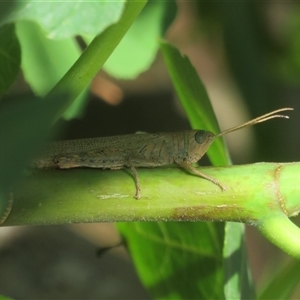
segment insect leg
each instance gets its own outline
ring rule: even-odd
[[[140,199],[141,197],[141,192],[140,183],[136,169],[132,164],[130,160],[127,161],[129,162],[127,162],[129,166],[130,167],[133,174],[136,186],[136,193],[134,197],[137,199]]]
[[[200,171],[193,166],[194,165],[189,164],[186,162],[180,162],[182,163],[177,163],[179,166],[188,171],[194,174],[206,179],[210,181],[221,188],[222,191],[225,191],[226,189],[226,187],[224,186],[218,181],[214,178],[207,175],[203,173],[199,172]]]

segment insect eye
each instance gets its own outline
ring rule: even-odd
[[[197,143],[201,144],[205,141],[206,135],[206,131],[202,130],[198,130],[200,131],[197,131],[195,135],[195,139]]]

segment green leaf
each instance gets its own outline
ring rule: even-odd
[[[76,41],[72,39],[56,40],[46,38],[45,34],[36,23],[24,21],[16,23],[16,30],[22,49],[22,66],[26,81],[28,82],[36,95],[44,97],[63,76],[79,57],[81,53],[81,51]]]
[[[255,299],[255,293],[253,283],[251,279],[251,275],[248,272],[247,257],[246,253],[245,240],[244,238],[245,234],[245,226],[242,224],[227,222],[225,226],[225,238],[224,242],[223,255],[225,260],[224,265],[225,283],[224,287],[224,291],[226,298],[231,300],[236,299]]]
[[[69,108],[65,115],[66,118],[71,118],[81,110],[85,96],[85,89],[122,38],[140,11],[145,2],[126,4],[127,8],[124,10],[125,5],[124,1],[114,2],[95,1],[91,2],[82,2],[67,1],[63,3],[59,2],[40,2],[28,1],[19,4],[3,22],[18,21],[18,31],[23,51],[23,67],[26,78],[37,95],[44,95],[57,83],[79,56],[79,50],[74,40],[51,41],[44,36],[46,31],[47,37],[63,38],[78,34],[90,34],[94,35],[104,30],[103,37],[97,37],[99,43],[95,43],[86,50],[82,58],[72,67],[71,78],[67,75],[58,84],[60,91],[69,91],[70,97],[62,103],[62,109],[58,117]],[[37,22],[45,31],[41,30],[39,26],[31,22],[23,22],[19,20],[28,20]],[[83,70],[87,71],[88,75],[83,75]],[[77,99],[73,106],[68,107]],[[118,21],[121,16],[121,21],[113,26]],[[81,62],[87,65],[82,66]],[[57,92],[54,88],[53,93]]]
[[[6,92],[15,79],[15,78],[19,71],[21,58],[20,47],[19,43],[15,34],[15,28],[13,24],[7,25],[0,27],[0,96]]]
[[[0,4],[0,24],[10,15],[12,11],[17,10],[19,6],[23,6],[22,5],[18,0],[12,0],[10,1],[1,1]],[[1,26],[3,25],[0,25]]]
[[[191,124],[194,129],[205,129],[211,131],[216,134],[220,131],[215,115],[205,88],[196,71],[186,56],[182,56],[176,48],[165,42],[161,42],[161,47],[167,67],[180,100],[189,118]],[[242,243],[237,246],[232,243],[226,243],[223,254],[225,259],[224,265],[225,283],[225,298],[230,300],[233,294],[242,294],[246,293],[250,290],[249,283],[247,265],[244,254],[245,250]],[[214,165],[223,165],[230,164],[230,159],[224,144],[223,140],[217,138],[207,151],[207,153],[211,161]],[[229,237],[234,237],[238,242],[243,232],[243,227],[236,224],[225,224],[225,243]],[[235,251],[243,260],[236,262],[229,254]],[[218,242],[222,243],[222,239]],[[232,273],[233,269],[236,272]]]
[[[216,134],[220,132],[216,117],[213,111],[207,92],[196,71],[186,56],[182,56],[177,49],[165,42],[161,42],[161,49],[163,53],[165,62],[167,66],[175,88],[181,102],[189,118],[192,128],[197,129],[202,129],[210,131]],[[226,165],[229,161],[229,157],[223,142],[222,139],[216,139],[209,149],[207,153],[211,161],[215,165]]]
[[[63,76],[75,62],[81,54],[81,50],[75,40],[72,38],[61,40],[55,40],[46,38],[45,33],[36,23],[25,21],[21,21],[16,24],[17,33],[22,49],[22,67],[25,78],[34,92],[38,96],[45,96]],[[85,89],[78,97],[73,105],[69,108],[64,116],[68,119],[78,115],[81,112],[85,102],[87,91]]]
[[[200,228],[197,223],[161,223],[142,223],[118,224],[118,228],[125,238],[139,274],[153,297],[157,299],[219,299],[223,298],[221,290],[215,287],[223,286],[221,270],[222,262],[220,259],[222,248],[219,242],[223,235],[223,226],[219,226],[217,231],[214,223],[204,223]],[[213,235],[206,235],[207,230],[213,232]]]
[[[89,1],[86,2],[77,0],[67,1],[39,1],[29,0],[20,3],[0,24],[19,21],[24,20],[36,22],[43,28],[48,38],[62,39],[78,35],[95,35],[101,33],[111,25],[117,23],[121,17],[125,6],[125,1],[105,1],[101,0]]]
[[[32,158],[37,155],[43,144],[49,137],[51,132],[50,127],[53,121],[53,117],[57,110],[63,97],[58,95],[50,101],[42,101],[39,99],[24,99],[6,104],[2,104],[0,111],[0,143],[2,146],[0,148],[0,218],[1,222],[6,219],[7,209],[9,207],[14,196],[12,193],[13,187],[21,180],[24,169]]]
[[[113,25],[112,25],[99,35],[95,37],[91,44],[86,49],[75,63],[58,83],[50,92],[51,96],[62,91],[68,91],[70,97],[62,103],[61,110],[57,117],[58,118],[70,105],[87,86],[97,73],[114,50],[127,31],[139,14],[146,2],[146,0],[137,2],[129,0],[126,4],[124,12],[119,22]]]
[[[14,101],[10,103],[2,105],[0,111],[0,144],[6,147],[0,147],[0,190],[8,191],[18,180],[24,169],[28,164],[30,160],[33,156],[37,155],[42,145],[50,137],[50,128],[53,121],[53,117],[58,109],[64,96],[58,96],[50,101],[43,101],[31,98]]]
[[[179,243],[184,260],[178,255],[176,247],[169,247],[168,242],[158,247],[158,243],[154,242],[149,236],[154,236],[157,240],[157,234],[160,230],[161,224],[153,224],[150,229],[144,224],[138,224],[140,232],[145,225],[144,231],[150,234],[143,239],[148,240],[146,248],[152,253],[166,253],[165,260],[169,263],[161,266],[161,256],[157,255],[153,258],[152,266],[149,266],[148,257],[135,250],[134,260],[138,265],[138,270],[142,280],[152,293],[155,298],[195,298],[210,299],[215,297],[223,299],[222,252],[224,233],[224,224],[207,223],[167,224],[164,225],[164,234],[167,236],[173,236],[182,244]],[[210,126],[214,129],[218,128],[206,91],[195,70],[187,58],[183,58],[177,50],[166,43],[161,43],[161,48],[173,83],[193,126],[201,124]],[[138,248],[142,237],[137,233],[133,233],[131,225],[122,224],[118,226],[124,236],[130,239],[129,248],[130,250]],[[214,284],[210,285],[205,281],[206,275],[197,270],[209,268],[204,262],[207,257],[201,255],[207,251],[210,257],[209,264],[211,265],[210,274],[210,278]],[[227,154],[222,145],[221,139],[219,142],[220,147],[215,150],[218,154],[222,154],[218,160],[221,164],[226,164]],[[155,276],[159,282],[154,285],[146,279],[151,277],[155,268],[160,270],[160,276]],[[182,276],[179,280],[184,280],[182,285],[177,281],[173,280],[169,280],[166,285],[162,283],[170,277],[173,279],[181,272]],[[185,278],[193,278],[192,284],[188,285],[186,280],[182,279]],[[190,248],[195,249],[195,256],[189,254]],[[188,240],[184,240],[188,231],[192,238]],[[204,238],[213,244],[205,243],[200,243]],[[209,116],[212,116],[216,123],[210,122]],[[199,114],[204,116],[206,120],[201,120]],[[172,264],[172,268],[168,267]]]
[[[14,298],[5,297],[7,296],[0,295],[0,300],[11,300]]]
[[[169,2],[163,1],[149,1],[137,19],[133,24],[126,34],[124,38],[105,64],[104,69],[110,74],[118,78],[131,79],[137,77],[142,72],[146,71],[150,66],[156,56],[157,51],[159,47],[158,38],[162,36],[175,17],[176,9],[176,3],[173,1]],[[168,17],[166,22],[166,16]]]

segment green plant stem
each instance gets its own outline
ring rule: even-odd
[[[202,172],[216,178],[226,186],[227,190],[222,192],[219,187],[206,180],[186,173],[179,168],[138,169],[142,191],[142,197],[139,201],[133,198],[135,188],[131,173],[127,170],[112,171],[106,170],[92,169],[50,170],[35,171],[24,180],[23,187],[14,192],[14,205],[13,210],[5,225],[39,225],[84,222],[133,221],[233,221],[257,224],[273,215],[284,214],[281,201],[284,200],[284,209],[288,216],[296,215],[299,211],[300,186],[292,183],[289,178],[293,177],[294,183],[300,175],[300,163],[287,164],[265,163],[217,168],[201,168]],[[274,174],[280,168],[281,175],[276,178]]]
[[[93,169],[49,170],[35,171],[25,179],[21,187],[15,190],[13,208],[4,226],[21,225],[41,225],[79,223],[133,221],[229,221],[242,222],[257,226],[265,236],[283,250],[296,258],[300,258],[300,230],[287,217],[298,215],[300,208],[300,186],[294,183],[300,180],[300,163],[258,163],[258,164],[213,168],[201,168],[202,172],[217,179],[228,188],[222,192],[219,187],[208,181],[193,175],[187,174],[181,169],[173,167],[138,170],[142,189],[142,197],[139,201],[133,198],[135,191],[134,181],[129,170],[120,170],[116,171]]]
[[[278,215],[273,215],[264,219],[258,224],[258,228],[265,237],[274,244],[286,252],[291,256],[300,259],[300,229],[292,222],[290,220],[286,215],[278,213]]]
[[[59,82],[50,92],[48,96],[58,95],[62,93],[68,93],[68,97],[64,103],[62,103],[61,108],[56,117],[56,121],[61,115],[87,86],[102,67],[105,62],[119,43],[137,17],[147,2],[146,0],[135,1],[129,0],[126,4],[124,12],[119,22],[111,26],[99,35],[95,37],[89,46],[85,50],[79,58]]]

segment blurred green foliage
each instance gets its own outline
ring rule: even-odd
[[[67,117],[71,119],[81,112],[86,99],[86,89],[98,70],[105,64],[105,69],[113,75],[122,78],[134,78],[149,68],[159,48],[159,37],[163,36],[175,17],[177,7],[174,1],[161,2],[150,1],[138,18],[145,3],[132,1],[106,2],[100,1],[86,2],[76,1],[61,3],[42,1],[11,1],[0,4],[0,95],[8,92],[21,67],[27,81],[36,95],[45,99],[30,97],[1,105],[0,122],[0,185],[2,196],[22,178],[23,169],[51,135],[51,126],[68,108]],[[243,227],[230,224],[224,228],[223,224],[197,224],[133,223],[120,224],[119,228],[126,238],[144,283],[156,298],[192,298],[196,295],[203,299],[240,297],[245,298],[253,296],[242,237]],[[274,4],[256,1],[222,1],[216,2],[198,1],[194,4],[197,9],[199,25],[196,29],[211,41],[216,38],[222,38],[226,61],[251,113],[256,116],[278,107],[285,106],[281,99],[282,91],[279,87],[287,83],[297,85],[300,73],[300,40],[299,3],[294,3],[286,16],[284,42],[274,39],[267,26],[266,13]],[[204,87],[188,59],[180,57],[176,49],[162,43],[163,52],[175,86],[193,125],[202,127],[196,120],[199,112],[205,126],[215,131],[218,127]],[[279,289],[278,280],[295,275],[295,269],[289,265],[277,273],[262,295],[275,295],[282,298],[289,297],[298,282],[285,280],[284,288]],[[268,124],[259,136],[260,158],[264,160],[273,160],[269,148],[278,148],[278,131]],[[212,162],[230,163],[224,144],[220,140],[211,151]],[[87,49],[82,53],[75,36],[80,36],[87,42]],[[200,114],[205,109],[205,115]]]

